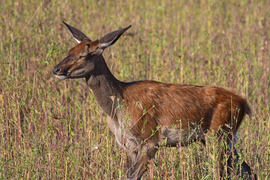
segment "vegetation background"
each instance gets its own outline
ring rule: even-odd
[[[111,47],[104,52],[106,62],[113,73],[119,80],[128,81],[150,79],[164,82],[175,83],[220,86],[234,91],[249,99],[253,112],[252,119],[245,118],[239,133],[238,149],[241,150],[241,159],[249,163],[259,179],[270,179],[270,118],[269,114],[270,78],[269,44],[270,26],[270,0],[172,0],[168,1],[158,0],[148,1],[138,0],[124,1],[102,0],[67,0],[63,1],[53,0],[1,0],[0,5],[0,139],[0,179],[120,179],[126,177],[126,156],[116,144],[112,135],[106,125],[105,115],[96,103],[93,95],[83,79],[60,81],[53,76],[51,69],[65,57],[69,49],[77,44],[67,29],[62,23],[61,19],[83,31],[94,40],[112,31],[133,24],[132,28]],[[208,155],[216,146],[205,148],[195,143],[188,147],[174,148],[161,148],[156,157],[155,164],[143,178],[156,179],[217,179],[212,171],[215,162],[211,161]],[[231,179],[239,179],[236,175]]]

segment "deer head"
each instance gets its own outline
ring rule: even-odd
[[[63,59],[60,63],[53,68],[53,73],[56,77],[60,79],[73,78],[79,78],[88,77],[98,69],[97,67],[103,52],[105,49],[115,43],[124,32],[131,27],[131,25],[125,28],[114,31],[106,35],[99,39],[92,41],[83,33],[79,30],[69,25],[63,21],[63,22],[68,28],[77,42],[79,43],[69,51],[67,57]]]

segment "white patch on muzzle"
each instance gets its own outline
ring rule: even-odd
[[[55,77],[61,80],[63,80],[67,78],[67,76],[61,75],[55,75]]]

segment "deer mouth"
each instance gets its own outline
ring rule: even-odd
[[[65,79],[69,77],[71,73],[71,71],[63,70],[59,69],[55,69],[54,67],[53,71],[53,75],[54,73],[55,77],[61,80]]]
[[[66,75],[55,75],[55,77],[61,80],[63,80],[69,77]]]

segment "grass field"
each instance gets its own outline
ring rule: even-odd
[[[94,0],[68,0],[64,1],[50,0],[37,1],[33,0],[2,0],[0,4],[0,83],[0,179],[121,179],[126,177],[126,156],[116,144],[113,136],[106,125],[106,116],[98,106],[90,89],[83,79],[60,81],[53,76],[52,68],[61,61],[76,43],[67,29],[62,23],[61,19],[83,31],[94,40],[112,31],[133,24],[132,28],[118,40],[115,45],[105,50],[103,54],[112,73],[121,81],[128,81],[148,79],[173,83],[220,86],[234,91],[247,98],[252,108],[252,119],[245,118],[239,133],[238,149],[241,150],[241,160],[245,160],[260,179],[270,179],[270,117],[269,112],[270,98],[270,0],[219,0],[152,1],[134,0],[130,1]],[[184,148],[161,148],[157,155],[151,173],[145,174],[144,179],[218,179],[213,172],[214,162],[207,156],[217,147],[213,145],[205,149],[202,145],[194,143]],[[231,179],[240,179],[236,175]]]

